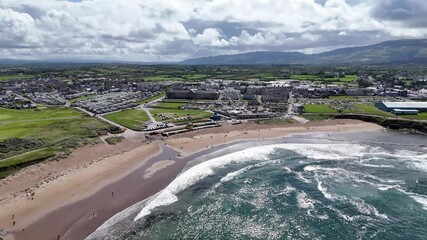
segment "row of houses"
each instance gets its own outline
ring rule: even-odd
[[[9,93],[0,93],[0,107],[12,109],[28,109],[37,108],[37,104],[35,104],[28,100],[20,97],[8,92]]]
[[[220,93],[216,90],[206,89],[172,89],[167,91],[166,92],[166,98],[173,99],[187,99],[191,100],[193,99],[212,100],[216,100],[220,97]]]
[[[152,92],[147,93],[139,92],[119,92],[115,93],[109,93],[95,96],[91,98],[77,101],[71,105],[80,107],[94,113],[99,114],[116,111],[124,109],[132,108],[137,106],[140,99],[148,98],[157,95],[161,94],[161,92],[156,92],[152,93]]]

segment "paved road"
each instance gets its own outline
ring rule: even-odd
[[[23,99],[32,103],[33,104],[37,104],[34,102],[30,99],[23,96],[19,94],[13,93],[15,95],[22,99]]]
[[[294,97],[293,99],[292,92],[289,93],[288,106],[288,115],[292,115],[293,113]]]
[[[147,127],[150,127],[155,128],[159,122],[154,118],[150,111],[151,110],[153,109],[149,107],[149,106],[157,102],[163,101],[164,97],[160,97],[162,98],[156,99],[147,103],[142,104],[137,107],[145,111],[147,114],[151,122],[151,124]]]

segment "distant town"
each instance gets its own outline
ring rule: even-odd
[[[191,122],[228,120],[269,119],[278,119],[302,122],[319,119],[341,114],[351,114],[374,115],[393,118],[400,117],[417,120],[427,120],[427,102],[421,102],[427,100],[427,76],[420,75],[412,76],[395,75],[385,78],[367,74],[347,74],[341,70],[336,72],[320,72],[315,74],[299,73],[288,76],[293,78],[266,80],[253,78],[237,80],[221,78],[209,78],[193,81],[189,80],[139,81],[129,79],[113,78],[105,74],[78,74],[65,77],[58,76],[23,78],[18,75],[14,78],[0,82],[0,107],[12,109],[34,109],[41,105],[52,106],[71,106],[93,116],[97,116],[112,122],[118,126],[135,130],[144,130],[148,131]],[[116,116],[122,111],[141,111],[149,117],[143,116],[139,125],[130,124]],[[123,116],[126,120],[130,116]]]

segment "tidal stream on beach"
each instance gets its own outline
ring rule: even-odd
[[[245,141],[215,149],[199,156],[188,163],[183,172],[174,179],[165,189],[117,214],[91,234],[87,239],[369,239],[425,239],[427,231],[427,140],[425,136],[388,132],[354,133],[319,133],[293,136],[275,140],[255,141]]]

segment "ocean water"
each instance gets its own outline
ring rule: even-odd
[[[427,239],[427,147],[427,138],[420,136],[386,133],[352,134],[317,134],[298,136],[279,140],[248,142],[231,146],[212,152],[192,161],[183,172],[167,187],[156,195],[133,206],[112,218],[91,235],[88,239]]]

